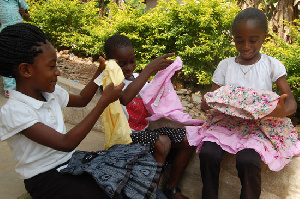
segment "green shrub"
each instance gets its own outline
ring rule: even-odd
[[[288,44],[282,40],[277,37],[278,36],[274,34],[269,38],[267,40],[263,46],[263,48],[262,52],[276,58],[282,62],[285,66],[286,67],[288,76],[287,77],[287,81],[289,84],[291,88],[293,94],[295,98],[298,103],[300,102],[300,47],[299,49],[300,43],[300,31],[299,26],[289,26],[291,33],[292,40],[295,41],[291,44]],[[299,24],[299,20],[297,20],[293,23],[298,24]]]
[[[238,7],[231,3],[227,3],[221,0],[201,1],[187,0],[180,4],[175,0],[159,1],[157,6],[146,13],[143,12],[143,7],[129,4],[123,9],[114,8],[110,16],[103,20],[110,22],[116,32],[127,35],[133,41],[138,59],[140,64],[138,69],[141,69],[154,58],[170,52],[175,52],[177,56],[180,56],[184,64],[181,76],[183,80],[192,81],[199,84],[210,84],[211,80],[212,74],[220,60],[221,60],[234,54],[234,48],[231,44],[231,38],[229,31],[232,20],[238,11]]]
[[[85,55],[91,55],[94,51],[93,47],[97,40],[97,34],[93,35],[95,27],[96,27],[102,22],[98,16],[98,10],[95,6],[95,1],[91,1],[87,3],[82,3],[77,0],[49,0],[47,1],[31,1],[32,3],[29,10],[31,15],[31,22],[39,27],[49,36],[52,41],[57,47],[64,48],[64,47],[69,48],[76,52],[79,52]]]
[[[82,3],[78,0],[47,0],[33,1],[29,1],[30,6],[31,22],[40,27],[52,40],[55,45],[60,48],[67,48],[76,53],[88,56],[95,56],[104,55],[103,48],[104,43],[108,37],[114,34],[123,34],[129,37],[134,44],[138,66],[136,70],[141,70],[152,60],[157,57],[170,52],[175,52],[176,56],[180,56],[183,61],[183,68],[178,76],[182,82],[199,84],[204,85],[211,84],[212,75],[218,64],[223,59],[237,55],[237,52],[232,42],[232,38],[230,32],[231,23],[240,9],[236,6],[234,2],[226,2],[222,0],[184,0],[180,5],[176,0],[160,1],[156,7],[146,12],[145,4],[143,0],[126,0],[126,5],[120,9],[115,3],[108,3],[106,10],[107,14],[103,17],[99,17],[99,10],[97,7],[96,0],[92,0],[86,3]],[[291,26],[291,36],[294,42],[293,44],[287,44],[275,35],[272,35],[263,46],[262,52],[279,59],[286,66],[288,74],[287,80],[297,101],[300,102],[299,49],[300,40],[299,33],[299,26]],[[293,23],[299,24],[299,20]]]

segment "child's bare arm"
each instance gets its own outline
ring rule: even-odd
[[[79,95],[71,94],[69,96],[69,101],[67,106],[70,107],[83,107],[87,105],[92,99],[96,92],[99,87],[93,82],[95,78],[97,78],[100,74],[105,68],[105,61],[103,57],[99,57],[100,65],[95,73],[93,77],[90,81],[80,93]]]
[[[27,21],[29,19],[30,15],[28,12],[28,10],[21,7],[19,10],[20,13],[24,20]]]
[[[123,105],[127,105],[140,91],[153,73],[162,70],[166,68],[174,62],[174,61],[166,58],[171,57],[175,55],[174,53],[169,53],[165,55],[155,59],[149,63],[136,79],[130,84],[128,86],[123,92],[121,98],[120,96],[120,101]]]
[[[283,76],[279,78],[278,79],[276,82],[277,87],[281,95],[278,102],[277,107],[267,116],[274,117],[283,117],[291,115],[296,112],[297,106],[297,104],[292,93],[289,85],[286,80],[286,76]]]
[[[201,109],[205,111],[211,109],[207,104],[205,100],[204,95],[202,97],[201,106],[200,104]],[[215,83],[213,83],[211,88],[210,91],[211,92],[215,91],[216,90],[221,87],[221,86]]]
[[[106,107],[112,102],[116,100],[120,97],[124,83],[116,87],[115,88],[113,84],[109,84],[104,90],[100,99],[97,104],[87,116],[78,124],[68,132],[66,134],[62,134],[56,131],[52,128],[44,124],[39,122],[21,132],[28,138],[38,143],[52,148],[61,151],[71,151],[75,149],[91,130],[95,123],[96,123]]]

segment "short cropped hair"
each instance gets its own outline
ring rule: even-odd
[[[132,42],[131,41],[128,37],[124,35],[121,35],[117,34],[119,35],[114,35],[108,38],[105,43],[104,45],[104,49],[106,56],[107,59],[111,59],[112,57],[112,53],[113,53],[115,49],[117,49],[125,47],[132,46]]]
[[[268,31],[268,23],[267,18],[263,11],[260,10],[255,8],[249,8],[242,10],[235,18],[232,24],[231,30],[232,32],[233,33],[240,24],[248,20],[252,20],[256,21],[256,22],[261,29],[267,33]]]

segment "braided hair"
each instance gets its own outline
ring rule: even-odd
[[[106,40],[106,41],[104,45],[104,49],[106,56],[107,59],[111,59],[113,54],[114,50],[125,47],[130,46],[132,46],[132,43],[128,37],[123,35],[114,35],[110,37]]]
[[[235,17],[235,18],[232,24],[231,30],[232,32],[233,33],[240,24],[248,20],[254,20],[259,27],[267,33],[268,31],[268,23],[266,15],[261,10],[254,8],[248,8],[243,10]]]
[[[0,75],[7,77],[12,77],[16,78],[18,74],[17,69],[20,64],[23,63],[34,64],[34,58],[38,56],[39,53],[42,53],[42,51],[39,47],[44,43],[45,44],[47,40],[49,41],[48,37],[44,34],[42,30],[35,26],[28,23],[19,23],[14,25],[8,26],[1,31],[0,36]]]

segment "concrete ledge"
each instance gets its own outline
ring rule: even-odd
[[[63,110],[65,122],[76,125],[77,124],[83,120],[86,116],[86,115],[90,113],[93,108],[94,108],[98,100],[99,99],[97,95],[95,95],[90,103],[85,107],[81,108],[67,107]],[[69,92],[75,94],[79,94],[80,92],[84,87],[85,86],[81,84],[68,79],[62,78],[63,77],[58,77],[58,84]],[[98,121],[94,126],[93,130],[98,131],[102,131],[102,122],[100,117]]]
[[[270,171],[267,166],[262,161],[262,190],[261,199],[300,199],[300,157],[294,157],[291,163],[288,164],[285,168],[278,172]],[[235,166],[235,155],[225,153],[223,163],[222,161],[221,168],[220,178],[219,197],[221,199],[237,199],[239,198],[241,186],[240,183]],[[190,197],[190,199],[197,199],[201,198],[201,194],[202,186],[198,154],[195,154],[191,160],[180,182],[180,186],[184,194]]]

